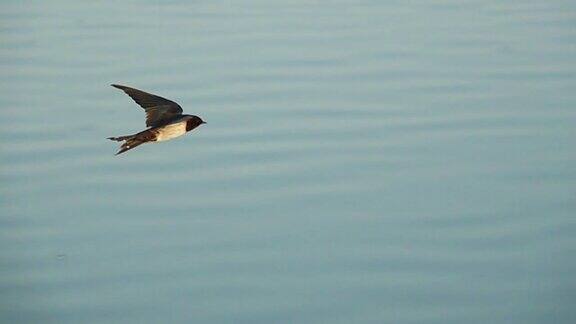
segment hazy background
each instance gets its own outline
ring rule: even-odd
[[[0,323],[219,323],[575,323],[576,290],[576,1],[459,1],[71,1],[0,1],[0,147],[1,161],[0,274]],[[209,123],[183,138],[161,144],[145,145],[116,158],[117,145],[105,137],[132,133],[144,129],[144,113],[110,82],[125,84],[174,99],[189,113],[201,116]]]

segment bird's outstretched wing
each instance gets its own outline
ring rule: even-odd
[[[113,87],[123,90],[127,94],[139,105],[146,111],[146,126],[153,127],[161,125],[162,123],[172,119],[182,114],[183,110],[178,104],[170,100],[136,89],[121,85],[112,84]]]

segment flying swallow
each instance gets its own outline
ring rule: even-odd
[[[205,123],[200,117],[192,115],[185,115],[180,105],[168,99],[136,89],[121,85],[112,84],[113,87],[123,90],[128,95],[139,105],[145,110],[146,116],[146,126],[149,128],[136,134],[107,138],[114,141],[124,141],[116,155],[120,154],[148,142],[155,142],[166,141],[183,135],[187,132],[192,130]]]

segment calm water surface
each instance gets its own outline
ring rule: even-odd
[[[576,167],[576,4],[572,1],[262,1],[163,1],[83,2],[71,1],[3,1],[0,5],[0,150],[1,156],[0,277],[0,323],[496,323],[574,323],[576,294]],[[146,145],[116,158],[116,145],[105,137],[140,131],[145,125],[142,111],[109,83],[124,83],[179,101],[187,113],[200,115],[209,123],[186,137],[162,144]]]

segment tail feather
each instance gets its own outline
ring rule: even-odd
[[[121,145],[119,151],[115,154],[118,155],[134,148],[144,143],[150,142],[156,140],[156,134],[153,129],[149,129],[133,135],[113,137],[107,138],[114,141],[120,141],[118,142],[125,141]]]
[[[115,141],[122,142],[120,141],[125,141],[125,142],[121,144],[120,148],[116,155],[118,155],[134,148],[146,142],[146,138],[140,138],[137,133],[136,135],[132,135],[113,137],[109,137],[108,139]]]
[[[115,154],[118,155],[134,148],[146,142],[138,138],[129,138],[121,145],[120,150]]]
[[[128,139],[134,136],[135,135],[128,135],[126,136],[110,137],[107,138],[114,141],[123,141]]]

